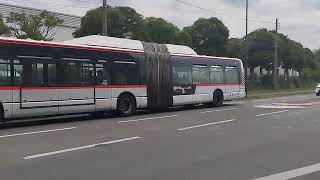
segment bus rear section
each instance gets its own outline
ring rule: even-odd
[[[216,106],[222,106],[224,101],[235,100],[245,97],[245,90],[243,78],[243,66],[240,59],[218,57],[198,56],[190,56],[178,55],[172,57],[173,80],[173,105],[206,104]]]

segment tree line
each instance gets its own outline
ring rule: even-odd
[[[254,67],[261,67],[269,70],[273,69],[274,50],[275,50],[274,42],[277,37],[279,44],[279,60],[281,65],[285,70],[287,77],[289,69],[293,69],[301,73],[302,76],[311,77],[320,80],[320,72],[318,69],[320,62],[320,50],[313,51],[305,47],[300,43],[289,38],[287,35],[263,28],[249,33],[247,37],[237,38],[229,38],[229,30],[222,21],[214,17],[208,18],[200,18],[191,25],[180,29],[172,23],[161,18],[153,17],[144,17],[131,7],[115,6],[117,7],[108,6],[107,15],[108,31],[108,35],[112,37],[126,38],[150,42],[172,44],[185,45],[191,47],[199,54],[207,55],[235,57],[244,59],[245,55],[245,40],[248,38],[249,45],[248,49],[249,54],[248,65],[252,74]],[[24,13],[10,13],[10,17],[6,18],[6,24],[0,17],[0,35],[14,36],[18,38],[29,38],[37,40],[52,40],[54,35],[52,31],[55,27],[64,22],[47,11],[45,11],[38,15],[27,15]],[[81,37],[89,35],[93,35],[102,34],[102,20],[104,11],[102,7],[90,10],[81,19],[81,27],[74,32],[74,37]]]

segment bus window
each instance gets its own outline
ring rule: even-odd
[[[239,81],[239,74],[237,68],[232,66],[228,66],[228,68],[227,66],[225,70],[226,82],[228,84],[237,84],[241,83]]]
[[[42,86],[45,84],[44,81],[44,65],[41,63],[34,63],[31,61],[27,60],[22,62],[22,75],[23,85],[26,86]]]
[[[193,83],[196,84],[202,84],[200,83],[204,84],[209,83],[209,68],[208,70],[207,66],[201,65],[194,65],[193,68]]]
[[[56,64],[47,64],[46,66],[47,70],[48,80],[48,86],[55,86],[56,84],[56,76],[57,78],[56,71]]]
[[[174,85],[191,85],[192,83],[192,69],[190,65],[182,64],[177,64],[172,66],[173,70],[172,68],[173,72],[173,81]]]
[[[60,62],[58,67],[60,74],[59,80],[59,84],[65,86],[90,86],[94,84],[94,71],[93,64],[92,64],[88,62],[81,62],[73,61],[67,62]]]
[[[96,64],[96,85],[110,85],[110,68],[109,64],[105,63],[101,64]]]
[[[0,58],[0,86],[12,85],[11,84],[11,73],[10,62],[11,61]]]
[[[223,84],[224,82],[224,75],[223,68],[220,66],[211,66],[210,69],[210,82],[214,84]]]
[[[111,76],[112,80],[112,84],[117,85],[136,85],[140,83],[139,76],[139,68],[137,64],[138,63],[126,61],[114,61],[114,62],[112,65],[112,74]]]
[[[19,60],[15,60],[13,61],[14,63],[14,85],[20,86],[21,84],[22,86],[22,77],[23,67]]]

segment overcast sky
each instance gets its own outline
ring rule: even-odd
[[[249,32],[261,27],[265,27],[269,29],[275,29],[275,24],[269,23],[261,23],[255,21],[270,22],[275,22],[276,17],[280,19],[280,32],[287,34],[291,38],[312,49],[320,48],[320,0],[249,0],[249,18],[253,20],[249,24]],[[191,25],[194,21],[200,17],[208,17],[215,16],[222,20],[229,29],[231,37],[242,37],[245,33],[245,21],[240,19],[245,17],[245,0],[182,0],[211,10],[218,13],[209,12],[185,5],[180,3],[175,0],[108,0],[109,5],[125,5],[135,8],[138,12],[144,16],[152,16],[161,17],[171,22],[181,28],[185,26]],[[102,4],[102,0],[57,0],[53,1],[41,0],[0,0],[0,2],[32,7],[82,16],[88,9],[96,7]]]

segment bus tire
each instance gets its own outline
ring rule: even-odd
[[[317,94],[316,92],[316,96],[320,96],[320,90]]]
[[[123,94],[118,97],[117,106],[117,111],[119,115],[119,116],[126,117],[130,116],[134,114],[135,114],[137,105],[134,96],[128,93],[124,93],[126,94]]]
[[[4,113],[4,109],[2,103],[0,103],[0,122],[5,122]]]
[[[224,97],[223,92],[220,90],[216,90],[213,94],[213,103],[212,103],[214,107],[221,107],[223,105]]]

